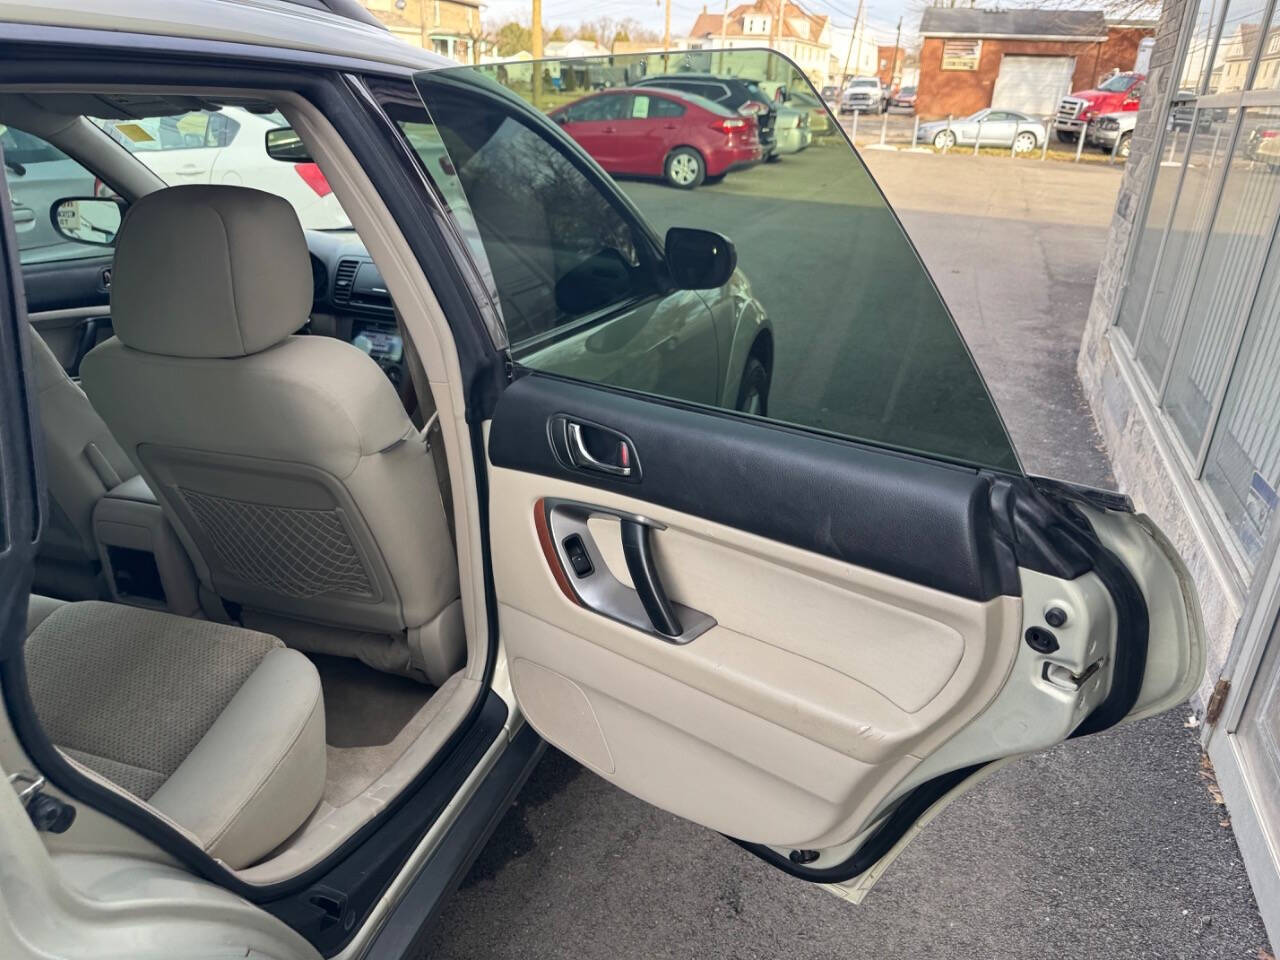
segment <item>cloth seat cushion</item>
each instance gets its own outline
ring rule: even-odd
[[[41,614],[27,638],[25,656],[31,697],[46,734],[67,756],[144,801],[195,835],[210,853],[234,868],[249,865],[279,845],[305,821],[321,800],[325,771],[324,711],[318,674],[310,661],[272,636],[232,626],[99,601],[60,604],[50,611],[48,601],[39,600]]]

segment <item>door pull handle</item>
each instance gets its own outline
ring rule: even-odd
[[[679,618],[666,594],[652,556],[650,541],[651,526],[628,519],[622,519],[620,524],[623,550],[628,570],[634,587],[655,631],[668,638],[681,637],[683,630]]]

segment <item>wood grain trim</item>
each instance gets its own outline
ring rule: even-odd
[[[534,522],[539,541],[546,561],[557,584],[564,595],[575,605],[583,606],[582,601],[573,589],[567,574],[560,560],[549,525],[545,500],[540,498],[534,503]]]

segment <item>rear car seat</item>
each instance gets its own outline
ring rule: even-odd
[[[269,635],[227,625],[98,601],[69,603],[32,596],[25,653],[29,687],[37,714],[48,736],[68,758],[143,801],[194,837],[208,852],[234,869],[250,865],[281,844],[311,815],[322,798],[326,768],[324,711],[318,672],[308,659]]]

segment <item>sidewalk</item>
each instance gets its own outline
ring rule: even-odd
[[[1218,805],[1193,732],[1183,728],[1185,709],[1071,743],[1014,763],[943,811],[857,908],[773,871],[723,838],[632,799],[551,750],[435,927],[425,956],[444,958],[774,958],[1006,960],[1040,957],[1068,960],[1267,960],[1270,950],[1224,809]],[[1075,358],[1118,181],[1119,169],[1007,162],[998,158],[949,158],[943,179],[934,156],[872,151],[866,159],[919,247],[990,383],[1029,471],[1108,486],[1111,473],[1074,376]]]

